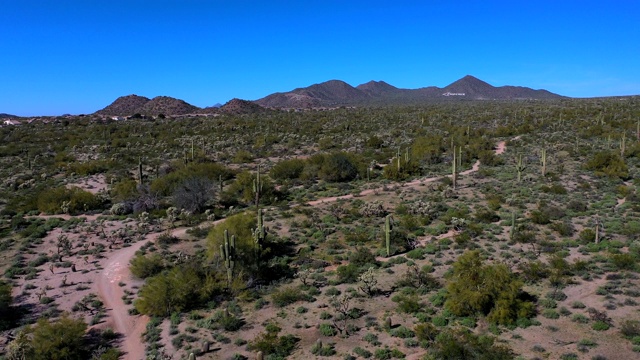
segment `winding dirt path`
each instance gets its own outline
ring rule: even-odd
[[[139,249],[149,241],[153,242],[163,233],[154,233],[146,236],[144,240],[139,241],[128,247],[120,249],[112,253],[109,258],[104,264],[103,270],[99,275],[97,281],[98,292],[108,311],[109,318],[116,332],[123,336],[123,340],[119,346],[124,353],[123,360],[140,360],[145,358],[145,344],[141,339],[150,318],[146,315],[130,315],[127,308],[122,299],[125,290],[119,285],[120,281],[127,283],[135,280],[129,269],[129,263]],[[186,236],[186,231],[191,227],[182,227],[171,230],[171,235],[181,239]],[[221,219],[211,222],[205,222],[199,226],[211,226],[221,223],[226,219]]]
[[[353,198],[354,194],[349,194],[347,195],[328,197],[307,202],[308,205],[313,206],[317,206],[322,204],[331,203],[340,200]],[[441,175],[443,176],[427,177],[413,180],[408,182],[402,183],[402,186],[415,186],[433,182],[445,176],[447,177],[451,177],[451,175]],[[468,175],[478,171],[480,167],[480,161],[478,160],[471,166],[473,168],[460,172],[460,175]],[[362,190],[357,196],[365,196],[384,190],[383,186],[378,188]],[[496,155],[502,154],[506,149],[506,141],[502,141],[497,144],[495,151],[494,149]]]

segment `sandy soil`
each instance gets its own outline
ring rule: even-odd
[[[104,174],[93,175],[82,179],[76,183],[71,183],[66,186],[73,186],[78,187],[84,190],[95,194],[99,192],[105,192],[107,189],[106,179]]]

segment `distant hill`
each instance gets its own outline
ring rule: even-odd
[[[129,116],[140,112],[138,110],[142,108],[150,99],[145,97],[132,94],[134,95],[123,96],[118,98],[111,104],[103,109],[96,112],[96,114],[102,115],[113,116]]]
[[[138,113],[144,115],[155,115],[163,114],[168,116],[194,114],[250,114],[265,111],[265,108],[315,108],[345,106],[389,105],[413,105],[427,102],[440,101],[481,100],[548,99],[559,99],[564,97],[545,90],[535,90],[530,88],[517,86],[507,86],[495,87],[472,76],[468,75],[442,88],[431,86],[415,89],[401,89],[382,81],[372,81],[354,87],[341,80],[332,80],[287,92],[275,93],[254,101],[233,99],[223,105],[218,104],[201,109],[182,100],[166,96],[158,96],[152,99],[136,95],[123,96],[95,114],[110,116],[130,116]]]
[[[0,118],[18,118],[18,116],[5,113],[0,113]]]
[[[201,109],[182,100],[164,96],[158,96],[151,99],[142,96],[132,95],[119,97],[111,104],[103,109],[96,112],[95,114],[111,116],[129,116],[138,113],[144,115],[152,115],[156,116],[160,114],[169,115],[180,115],[196,113]]]
[[[196,113],[201,109],[182,100],[164,96],[157,96],[152,99],[143,105],[137,112],[138,113],[146,115],[152,115],[156,116],[160,114],[169,115],[180,115]]]
[[[353,87],[343,81],[333,80],[303,88],[298,88],[289,92],[272,94],[253,102],[264,107],[279,108],[302,108],[383,104],[391,105],[398,104],[414,104],[418,102],[423,102],[441,100],[499,100],[522,99],[558,99],[563,97],[544,90],[534,90],[526,87],[512,86],[495,87],[472,76],[468,75],[443,88],[433,86],[416,89],[403,89],[397,88],[383,81],[373,81]]]
[[[250,101],[234,98],[222,106],[218,108],[218,112],[226,114],[250,114],[263,112],[267,109],[257,104]]]

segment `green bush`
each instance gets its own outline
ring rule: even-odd
[[[31,335],[29,346],[25,347],[28,353],[25,358],[37,360],[75,359],[82,360],[88,358],[87,346],[85,338],[85,333],[87,326],[83,321],[70,318],[66,313],[61,318],[56,321],[52,321],[42,318],[34,325],[26,329],[25,332]]]
[[[294,303],[298,301],[312,301],[312,297],[301,290],[300,288],[292,286],[287,286],[275,290],[271,295],[272,303],[278,307],[283,307],[290,304]]]
[[[139,254],[130,261],[130,270],[133,275],[141,279],[145,279],[152,276],[156,275],[162,271],[164,267],[164,262],[162,258],[159,254],[151,254],[150,256],[146,256]]]
[[[146,284],[141,287],[138,298],[134,303],[135,309],[140,313],[152,316],[169,316],[174,312],[183,312],[189,310],[210,296],[216,290],[215,286],[220,283],[205,283],[205,274],[201,272],[202,268],[197,264],[187,264],[176,267],[152,277],[148,278]]]
[[[607,322],[603,321],[597,321],[592,324],[592,329],[598,331],[605,331],[609,329],[610,327],[610,326]]]
[[[282,160],[272,167],[269,173],[270,177],[277,181],[281,181],[297,179],[302,175],[305,165],[304,160],[298,159],[291,159],[287,160]]]
[[[585,169],[594,171],[597,176],[606,176],[616,178],[627,179],[629,176],[628,168],[623,159],[617,151],[604,151],[596,153],[586,164]]]
[[[521,288],[523,284],[517,278],[504,264],[485,265],[482,260],[478,251],[468,251],[459,257],[453,265],[453,271],[450,276],[450,280],[447,286],[447,299],[444,307],[457,316],[472,316],[479,312],[486,314],[489,321],[500,324],[512,324],[519,318],[528,318],[534,314],[534,304],[527,300],[524,300]]]
[[[319,325],[319,331],[321,335],[329,337],[337,335],[338,332],[333,325],[327,323],[323,323]]]
[[[261,351],[268,360],[272,355],[275,359],[280,358],[284,359],[292,353],[300,339],[292,335],[286,335],[278,337],[278,335],[281,329],[276,324],[269,324],[265,327],[265,331],[257,336],[254,340],[249,342],[247,346],[248,350],[255,351]]]
[[[77,214],[87,211],[99,209],[102,205],[102,204],[99,198],[93,194],[76,187],[58,187],[56,188],[44,190],[37,195],[37,209],[41,212],[51,214],[59,214],[63,212],[62,208],[63,202],[69,202],[69,207],[68,212],[71,214]]]

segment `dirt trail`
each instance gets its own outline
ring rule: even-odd
[[[129,268],[129,262],[143,245],[149,241],[155,241],[162,233],[154,233],[149,235],[143,240],[137,242],[129,247],[123,248],[112,253],[104,265],[104,269],[98,277],[97,282],[98,292],[108,310],[109,317],[116,332],[122,334],[123,338],[120,348],[125,354],[123,360],[139,360],[145,358],[145,345],[141,339],[149,320],[148,316],[135,316],[129,315],[128,310],[122,299],[124,292],[123,288],[119,285],[120,281],[127,283],[134,280]],[[179,238],[184,237],[189,227],[182,227],[171,231],[172,235]],[[199,226],[209,226],[221,223],[225,219],[221,219],[204,223]]]
[[[326,203],[331,203],[339,200],[350,199],[354,197],[353,193],[348,195],[329,197],[319,199],[307,202],[308,205],[315,206]],[[452,175],[444,175],[435,177],[416,179],[408,182],[402,183],[402,186],[415,186],[433,182],[445,176],[449,177]],[[480,167],[480,161],[476,161],[472,166],[472,168],[461,172],[460,175],[468,175],[478,171]],[[372,189],[362,190],[357,196],[364,196],[372,194],[376,192],[383,191],[383,187]],[[502,141],[497,144],[495,151],[496,155],[502,154],[506,149],[506,141]]]
[[[131,246],[115,251],[110,257],[104,265],[104,269],[100,274],[97,280],[97,285],[99,294],[108,310],[109,317],[113,324],[114,330],[123,335],[123,340],[121,344],[121,349],[125,352],[124,359],[139,360],[145,358],[145,346],[141,340],[141,336],[145,329],[148,318],[145,316],[130,316],[126,307],[121,298],[124,294],[123,288],[118,285],[121,281],[124,282],[131,280],[131,274],[128,267],[130,261],[134,255],[147,241],[139,241]],[[146,240],[154,240],[159,234],[154,234]]]

